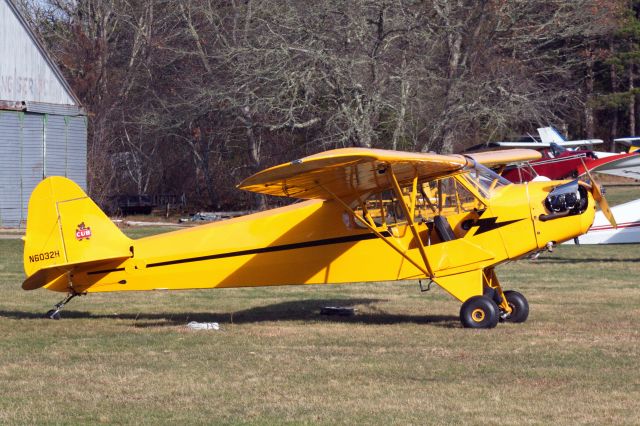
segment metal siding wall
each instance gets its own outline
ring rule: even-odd
[[[46,115],[45,122],[45,176],[67,176],[67,149],[66,126],[65,117],[54,115]]]
[[[49,176],[56,175],[65,176],[73,180],[86,190],[87,150],[86,140],[87,136],[87,118],[83,116],[71,116],[49,115],[0,110],[0,226],[11,227],[19,227],[26,222],[28,202],[32,191],[45,175]],[[46,136],[46,154],[44,143]]]
[[[22,123],[23,113],[18,112],[0,111],[0,226],[13,227],[19,226],[22,218],[20,177],[21,167],[21,145]]]
[[[43,140],[44,122],[45,116],[37,114],[32,114],[24,113],[22,142],[21,181],[23,220],[26,220],[28,202],[31,194],[36,185],[42,180],[44,171],[43,168],[44,163],[43,158]]]
[[[67,124],[67,158],[66,162],[67,166],[67,177],[75,182],[86,191],[87,185],[87,118],[84,116],[64,117]]]

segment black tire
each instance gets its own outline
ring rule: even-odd
[[[493,328],[498,324],[499,318],[499,309],[495,302],[488,297],[484,296],[473,296],[462,304],[460,312],[460,319],[464,328]]]
[[[508,304],[512,309],[512,313],[508,315],[505,319],[506,321],[516,323],[521,323],[526,321],[528,317],[529,313],[529,307],[527,299],[519,292],[510,290],[511,291],[505,291],[504,294]]]
[[[496,304],[499,307],[502,302],[502,298],[498,292],[494,289],[490,287],[484,287],[483,291],[483,295],[493,300]]]
[[[55,320],[60,320],[60,313],[55,310],[50,310],[45,314],[45,318]]]

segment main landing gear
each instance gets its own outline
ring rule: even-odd
[[[495,302],[490,297],[484,296],[473,296],[462,304],[460,312],[460,318],[464,327],[469,328],[493,328],[499,323],[499,309]]]
[[[55,305],[54,304],[54,309],[50,310],[45,314],[45,318],[49,319],[58,320],[60,319],[60,312],[68,302],[69,302],[74,298],[78,296],[85,294],[83,293],[78,293],[72,290],[64,299]]]
[[[484,272],[484,294],[471,297],[462,304],[460,311],[460,319],[464,327],[469,328],[493,328],[500,322],[505,322],[522,323],[528,318],[529,310],[529,306],[525,297],[520,293],[516,291],[503,291],[498,282],[493,270],[489,270]]]
[[[505,315],[503,320],[509,322],[520,323],[525,322],[528,317],[529,313],[529,306],[526,298],[520,293],[516,291],[510,290],[504,292],[504,296],[508,305],[512,309],[511,313]]]

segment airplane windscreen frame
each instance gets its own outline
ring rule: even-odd
[[[497,189],[511,184],[513,183],[501,176],[492,170],[476,162],[473,165],[465,167],[460,175],[474,187],[485,200],[490,198],[493,192]]]

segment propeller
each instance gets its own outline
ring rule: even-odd
[[[595,180],[586,166],[583,161],[584,170],[591,183],[591,190],[594,200],[598,203],[601,210],[610,223],[614,229],[617,229],[617,224],[613,215],[610,209],[601,186]]]

